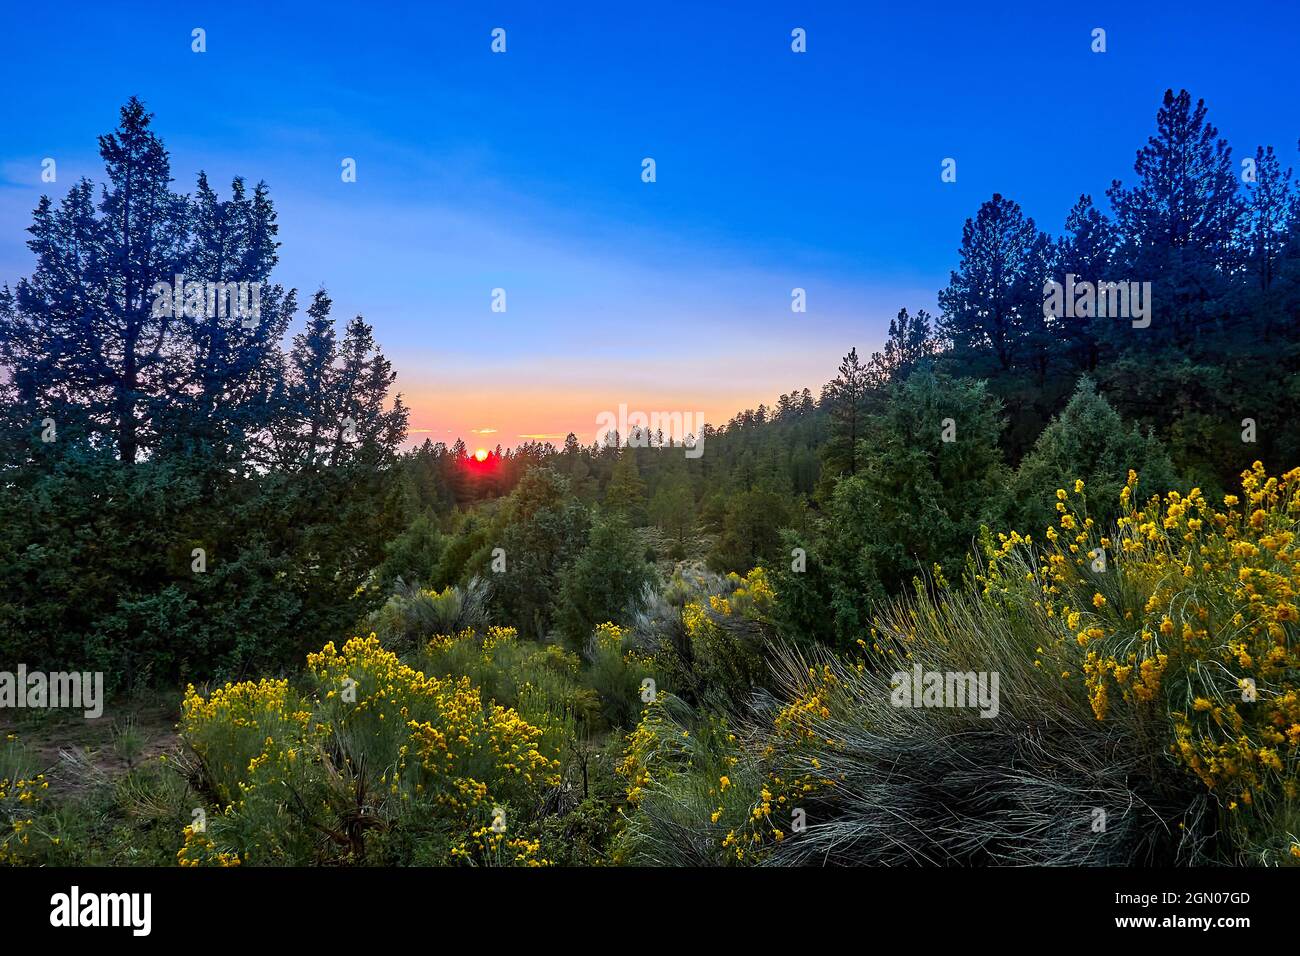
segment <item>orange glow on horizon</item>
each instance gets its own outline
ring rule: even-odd
[[[671,368],[646,367],[630,378],[627,369],[610,370],[600,362],[566,366],[546,356],[442,367],[433,356],[413,356],[399,371],[400,390],[411,413],[408,446],[419,446],[426,438],[450,446],[459,438],[469,443],[468,458],[473,461],[480,440],[500,441],[505,450],[531,441],[550,442],[559,448],[569,432],[584,446],[596,440],[602,412],[616,414],[620,404],[647,413],[657,410],[704,414],[705,420],[718,428],[743,409],[773,404],[780,393],[796,383],[806,383],[814,393],[836,374],[838,351],[807,346],[799,348],[759,341],[746,352],[745,374],[736,380],[719,377],[707,360],[674,358]]]

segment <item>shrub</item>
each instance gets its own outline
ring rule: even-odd
[[[744,579],[732,572],[726,577],[727,594],[710,594],[707,600],[687,601],[681,612],[693,662],[692,684],[696,698],[703,701],[712,699],[722,705],[747,703],[755,688],[763,685],[769,672],[764,653],[770,633],[766,615],[770,609],[771,595],[763,569],[755,569]],[[685,686],[686,674],[680,674],[677,679]]]
[[[924,592],[880,617],[874,639],[854,655],[784,650],[778,655],[775,694],[706,760],[673,758],[674,753],[701,750],[702,722],[649,714],[630,738],[627,771],[634,799],[624,848],[632,862],[707,862],[731,864],[1088,864],[1195,861],[1204,832],[1194,790],[1160,772],[1160,761],[1127,726],[1106,727],[1094,720],[1081,687],[1071,687],[1034,665],[1033,642],[1043,639],[1044,618],[1009,616],[980,596],[956,592],[937,599]],[[933,671],[998,671],[1002,704],[997,719],[985,719],[974,709],[912,709],[892,704],[894,672],[915,662]],[[1104,833],[1092,832],[1098,808],[1108,816]]]
[[[1067,406],[1044,430],[1018,468],[1012,485],[1014,526],[1028,530],[1041,529],[1052,520],[1055,502],[1053,491],[1082,477],[1091,491],[1095,520],[1106,524],[1120,517],[1119,496],[1129,470],[1136,470],[1150,487],[1168,490],[1177,487],[1173,466],[1159,441],[1124,422],[1089,378],[1082,378]]]
[[[385,647],[401,650],[417,649],[434,636],[455,634],[467,629],[481,629],[487,620],[490,589],[482,579],[475,577],[463,587],[448,586],[441,591],[425,590],[400,582],[384,605],[365,619],[366,628],[374,632]]]
[[[0,660],[19,661],[47,670],[104,670],[109,687],[174,686],[223,674],[283,670],[308,651],[303,634],[340,632],[373,606],[373,595],[361,586],[381,558],[379,543],[391,534],[377,499],[386,478],[372,466],[340,466],[311,474],[237,473],[199,457],[158,457],[126,468],[108,456],[72,449],[44,466],[6,472],[5,494],[0,495]],[[197,573],[195,548],[203,550],[203,573]]]
[[[750,819],[762,784],[761,772],[745,753],[724,717],[699,715],[679,698],[662,694],[646,707],[633,733],[628,735],[626,753],[617,770],[625,780],[626,826],[615,842],[614,860],[637,865],[680,866],[722,865],[746,862],[746,848],[738,845],[733,830]]]
[[[1048,529],[1040,560],[1017,535],[990,549],[990,566],[981,580],[986,593],[1006,601],[1022,601],[1032,595],[1052,623],[1053,641],[1043,643],[1044,667],[1084,687],[1097,721],[1122,721],[1138,726],[1181,767],[1198,777],[1223,809],[1237,859],[1275,862],[1288,858],[1300,825],[1300,632],[1297,593],[1300,589],[1300,553],[1295,544],[1300,515],[1300,469],[1270,478],[1259,461],[1241,475],[1241,494],[1223,495],[1221,508],[1210,503],[1200,489],[1154,497],[1140,507],[1133,498],[1138,476],[1132,472],[1120,494],[1122,513],[1117,530],[1107,533],[1089,514],[1085,483],[1057,491],[1059,524]]]
[[[423,514],[416,517],[404,531],[384,546],[384,559],[375,572],[376,581],[383,587],[388,587],[399,580],[422,585],[426,588],[435,589],[448,583],[438,578],[442,558],[446,545],[435,522],[429,515]]]
[[[644,681],[654,676],[652,662],[635,651],[631,634],[615,624],[607,622],[596,627],[588,644],[587,655],[591,663],[589,679],[600,699],[603,713],[611,726],[618,727],[628,726],[640,711],[642,705]]]
[[[743,706],[768,673],[763,651],[773,633],[770,623],[776,600],[763,569],[755,569],[743,578],[733,573],[722,577],[702,568],[684,567],[673,577],[662,596],[649,595],[627,631],[628,646],[647,659],[658,681],[691,704],[710,700],[719,707]]]
[[[202,779],[207,789],[222,807],[236,803],[244,786],[250,766],[267,755],[269,747],[279,752],[289,742],[300,742],[324,729],[313,722],[307,701],[284,680],[263,679],[256,682],[246,681],[214,689],[204,700],[192,685],[188,686],[182,704],[182,733],[199,762]]]
[[[595,692],[580,681],[580,661],[576,655],[554,645],[540,645],[530,641],[520,641],[514,628],[490,627],[482,637],[470,627],[454,635],[442,635],[429,641],[419,659],[422,668],[429,674],[467,677],[480,688],[485,699],[516,710],[528,721],[543,730],[543,738],[552,752],[559,752],[582,731],[590,731],[599,721],[600,703]]]
[[[178,858],[184,863],[239,862],[250,863],[369,862],[375,854],[412,847],[399,838],[415,830],[445,836],[448,857],[482,863],[539,863],[535,843],[520,835],[521,825],[544,787],[557,785],[559,761],[538,749],[542,732],[505,707],[485,703],[468,679],[432,679],[404,664],[373,637],[350,639],[340,651],[331,643],[307,659],[312,697],[299,697],[284,681],[229,685],[203,699],[190,687],[185,699],[181,733],[200,761],[202,782],[221,808],[204,832],[190,832]],[[507,815],[510,836],[491,828],[501,814]]]
[[[561,576],[558,620],[570,646],[579,647],[597,625],[606,621],[624,621],[638,609],[644,592],[651,582],[653,573],[626,521],[616,513],[599,513],[592,525],[587,546]]]
[[[1014,532],[986,539],[984,562],[955,590],[940,577],[883,606],[855,652],[779,650],[774,694],[723,749],[704,750],[706,715],[664,705],[648,708],[629,740],[623,771],[628,780],[629,822],[622,849],[633,862],[1088,865],[1289,863],[1300,856],[1296,804],[1300,743],[1296,525],[1300,512],[1300,469],[1272,479],[1259,463],[1242,475],[1242,491],[1213,508],[1199,490],[1153,498],[1140,508],[1134,501],[1135,473],[1120,492],[1119,525],[1108,531],[1089,515],[1085,482],[1058,491],[1058,520],[1041,544]],[[895,692],[917,666],[926,672],[997,675],[996,717],[971,707],[900,706]]]
[[[35,756],[21,742],[16,734],[9,733],[0,744],[0,864],[16,865],[36,862],[38,853],[52,838],[36,825],[39,808],[48,788],[44,773],[39,772]]]

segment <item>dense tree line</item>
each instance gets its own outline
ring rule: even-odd
[[[493,448],[480,463],[461,440],[401,449],[408,421],[391,366],[360,316],[338,331],[325,290],[313,294],[300,333],[283,347],[297,295],[271,282],[279,241],[269,190],[236,179],[222,200],[201,174],[192,196],[173,192],[167,154],[138,101],[126,104],[118,130],[100,139],[107,185],[75,184],[59,206],[43,198],[30,227],[35,272],[0,294],[2,462],[0,648],[6,656],[70,663],[91,659],[129,680],[148,662],[157,681],[282,661],[371,611],[399,583],[436,589],[478,578],[491,586],[496,617],[533,639],[559,635],[579,646],[593,625],[636,608],[658,562],[701,556],[718,572],[770,568],[786,635],[840,645],[858,639],[876,601],[935,575],[959,574],[982,526],[1037,530],[1052,513],[1054,489],[1083,477],[1102,520],[1132,467],[1150,492],[1178,487],[1222,490],[1255,458],[1277,471],[1300,461],[1288,414],[1300,396],[1300,196],[1274,147],[1259,147],[1240,164],[1190,94],[1167,92],[1129,181],[1114,181],[1102,206],[1080,195],[1057,237],[1048,234],[1010,198],[996,193],[966,222],[938,315],[900,310],[880,350],[863,359],[854,348],[819,393],[802,386],[701,432],[705,453],[696,458],[660,433]],[[154,288],[179,276],[206,283],[260,283],[260,317],[251,323],[156,308]],[[1049,281],[1066,285],[1150,282],[1149,324],[1116,314],[1105,295],[1046,310]],[[493,571],[494,550],[503,549],[509,573]]]

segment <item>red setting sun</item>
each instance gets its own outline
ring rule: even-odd
[[[479,448],[474,454],[474,458],[479,462],[485,461],[488,456],[487,449]]]

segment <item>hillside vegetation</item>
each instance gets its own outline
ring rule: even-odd
[[[801,386],[682,442],[656,432],[493,449],[480,461],[460,442],[410,445],[396,372],[364,318],[338,328],[323,288],[297,321],[297,292],[271,283],[280,243],[269,188],[235,179],[225,200],[200,176],[193,194],[173,193],[168,155],[138,100],[101,142],[108,183],[99,202],[88,181],[34,211],[34,273],[0,296],[0,659],[37,669],[102,671],[113,696],[106,718],[76,728],[46,712],[6,711],[0,755],[0,862],[19,864],[370,865],[1300,864],[1299,439],[1289,419],[1300,394],[1300,199],[1273,148],[1259,148],[1247,183],[1200,102],[1170,90],[1128,182],[1108,190],[1108,210],[1081,196],[1058,237],[1043,232],[1011,199],[995,194],[967,222],[938,316],[900,310],[881,349],[863,360],[854,348],[819,392]],[[263,321],[251,327],[155,317],[144,290],[176,273],[215,282],[264,281]],[[1152,319],[1044,311],[1045,283],[1072,276],[1151,283]]]

